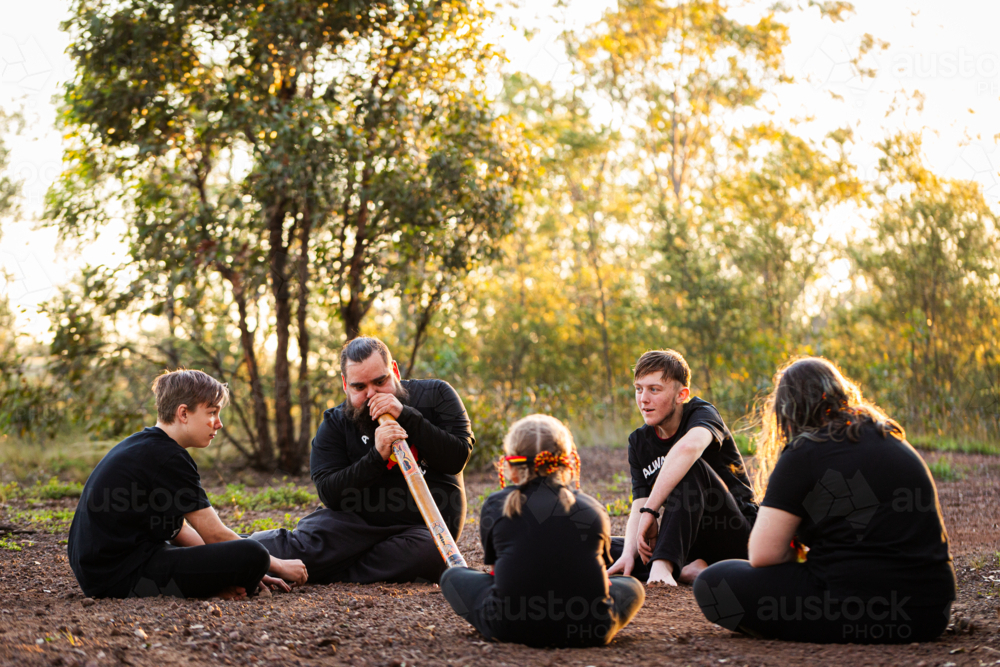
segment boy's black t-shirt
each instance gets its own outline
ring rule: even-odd
[[[559,486],[550,484],[543,478],[535,478],[521,488],[525,496],[520,514],[510,518],[502,516],[506,498],[518,487],[510,487],[489,496],[482,507],[480,528],[485,564],[494,565],[495,581],[491,597],[502,614],[498,622],[507,626],[515,636],[521,628],[533,638],[548,631],[543,626],[559,627],[568,622],[606,618],[611,606],[606,568],[613,564],[610,553],[610,521],[604,508],[597,500],[582,492],[571,491],[576,501],[567,511],[559,500]],[[549,628],[558,637],[560,631]]]
[[[180,532],[185,514],[212,506],[201,484],[196,463],[187,451],[158,427],[149,427],[130,436],[110,450],[98,464],[85,484],[69,533],[68,556],[70,564],[83,590],[88,596],[97,597],[137,570],[159,549]]]
[[[700,457],[719,475],[735,499],[742,514],[752,521],[756,517],[757,508],[751,483],[746,472],[743,459],[730,432],[718,411],[713,405],[697,397],[693,397],[683,405],[680,424],[676,432],[671,438],[664,440],[658,436],[653,426],[645,425],[635,431],[629,436],[628,455],[632,480],[633,499],[649,497],[667,454],[674,445],[694,427],[706,428],[713,436],[713,440]]]
[[[829,440],[815,441],[801,438],[782,452],[771,475],[762,505],[785,511],[803,518],[796,535],[809,549],[806,563],[812,573],[827,585],[833,595],[847,596],[896,595],[898,600],[909,597],[919,604],[936,604],[955,600],[956,580],[935,484],[923,459],[908,443],[892,436],[882,438],[873,424],[862,428],[858,442]]]

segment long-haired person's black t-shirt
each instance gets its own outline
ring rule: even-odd
[[[802,518],[796,535],[809,549],[806,563],[812,573],[836,596],[897,595],[898,600],[908,596],[917,604],[937,604],[955,600],[956,582],[945,528],[934,482],[924,460],[908,443],[892,436],[883,438],[872,424],[861,428],[858,442],[799,438],[782,452],[770,477],[762,505],[786,511]]]
[[[178,534],[183,524],[185,514],[212,506],[201,484],[196,463],[187,451],[158,427],[149,427],[124,440],[109,451],[92,472],[84,487],[69,533],[68,556],[71,567],[84,592],[89,596],[98,597],[135,572],[159,549]]]
[[[681,421],[675,434],[669,439],[661,439],[653,426],[645,425],[636,430],[629,436],[628,455],[632,480],[633,499],[648,498],[668,453],[677,442],[693,428],[702,427],[711,433],[713,440],[700,456],[724,482],[735,500],[742,514],[752,522],[757,512],[753,489],[746,472],[743,459],[730,432],[717,409],[711,404],[697,397],[692,397],[682,408]]]
[[[501,614],[495,622],[506,627],[502,635],[514,641],[535,645],[540,637],[565,637],[564,624],[585,622],[607,616],[611,607],[607,569],[613,562],[610,553],[610,521],[604,508],[597,500],[582,492],[572,491],[575,502],[567,511],[559,500],[558,486],[550,484],[543,478],[535,478],[521,488],[524,494],[521,514],[511,517],[502,516],[506,498],[518,488],[510,487],[489,496],[482,507],[480,529],[485,564],[494,565],[495,579],[490,601]]]

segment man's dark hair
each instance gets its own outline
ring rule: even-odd
[[[165,424],[173,424],[178,406],[184,404],[191,412],[195,411],[201,406],[224,408],[230,401],[228,385],[220,382],[206,373],[198,370],[179,369],[174,371],[165,372],[154,379],[152,389],[156,398],[158,420]]]
[[[356,363],[363,362],[376,352],[380,353],[383,360],[386,364],[390,364],[391,356],[388,348],[378,337],[357,337],[346,343],[342,349],[340,356],[340,368],[342,373],[344,373],[348,361]]]
[[[639,359],[634,368],[634,379],[636,380],[649,374],[659,371],[664,379],[676,380],[684,387],[690,387],[691,371],[686,361],[680,353],[670,349],[663,350],[653,350],[645,352]]]

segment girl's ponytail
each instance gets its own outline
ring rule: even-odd
[[[508,495],[504,503],[503,516],[510,518],[521,514],[524,500],[523,487],[537,476],[549,478],[559,486],[559,501],[567,512],[575,501],[572,493],[564,485],[575,476],[578,489],[580,462],[571,433],[559,420],[547,415],[531,415],[520,420],[513,425],[504,440],[504,456],[497,464],[501,485],[505,486],[505,472],[515,467],[524,470],[518,488]]]

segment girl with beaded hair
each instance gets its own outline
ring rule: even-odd
[[[580,462],[571,433],[557,418],[536,414],[516,421],[504,439],[504,453],[497,465],[502,489],[488,497],[482,508],[480,528],[485,564],[494,568],[489,574],[468,568],[451,568],[443,574],[439,585],[452,608],[488,639],[544,647],[577,647],[606,645],[632,619],[644,603],[644,587],[633,577],[608,577],[606,567],[613,563],[610,556],[610,521],[601,503],[579,490]]]

